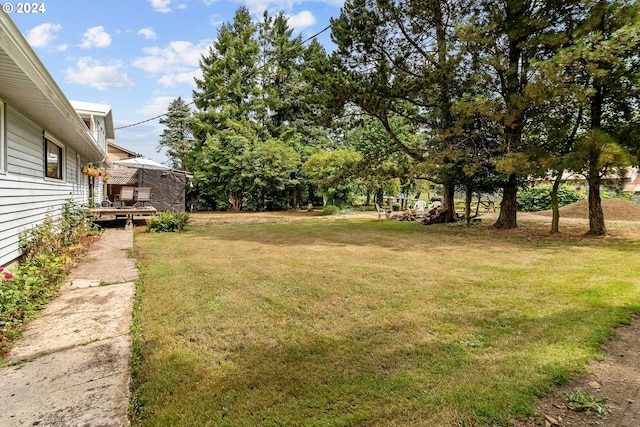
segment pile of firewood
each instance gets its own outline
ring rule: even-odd
[[[422,211],[416,211],[408,210],[403,212],[392,214],[391,219],[399,221],[416,221],[426,225],[441,223],[444,223],[447,209],[440,207],[436,207]]]

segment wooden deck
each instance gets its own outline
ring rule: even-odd
[[[104,207],[94,208],[89,210],[89,214],[100,218],[104,216],[126,217],[125,229],[129,229],[133,228],[133,220],[134,216],[154,216],[158,211],[152,207],[126,207],[122,208]]]

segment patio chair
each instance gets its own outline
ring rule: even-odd
[[[427,205],[427,203],[423,200],[418,200],[413,207],[412,211],[413,210],[415,212],[424,212]]]
[[[114,206],[123,208],[127,207],[127,202],[134,202],[134,187],[123,186],[120,191],[120,195],[116,196],[116,200]]]
[[[146,206],[146,203],[151,201],[151,188],[149,187],[139,187],[137,189],[134,207],[142,207]]]
[[[378,213],[378,219],[379,221],[384,214],[387,220],[390,219],[390,214],[391,212],[385,209],[380,207],[376,202],[375,205],[375,206]]]

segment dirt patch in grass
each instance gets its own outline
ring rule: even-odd
[[[521,421],[517,427],[550,426],[582,427],[595,426],[631,427],[640,425],[640,350],[637,344],[640,339],[640,318],[634,315],[630,325],[622,325],[617,330],[617,336],[604,346],[602,360],[591,361],[587,368],[588,373],[572,380],[554,391],[552,395],[539,401],[536,406],[538,417]],[[590,410],[576,410],[567,394],[582,390],[588,396],[603,402],[592,406]],[[604,415],[598,415],[596,409],[604,410]]]
[[[616,199],[603,199],[602,206],[605,220],[622,221],[640,221],[640,206],[632,202]],[[561,207],[559,210],[561,218],[577,218],[588,219],[588,200],[585,199],[575,203]],[[552,210],[537,212],[538,215],[548,216],[552,216]]]

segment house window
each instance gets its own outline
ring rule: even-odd
[[[62,147],[58,145],[47,139],[46,140],[46,148],[45,171],[45,176],[48,178],[59,179],[61,180],[63,176],[62,174],[63,166],[62,160],[63,158],[63,151]]]

